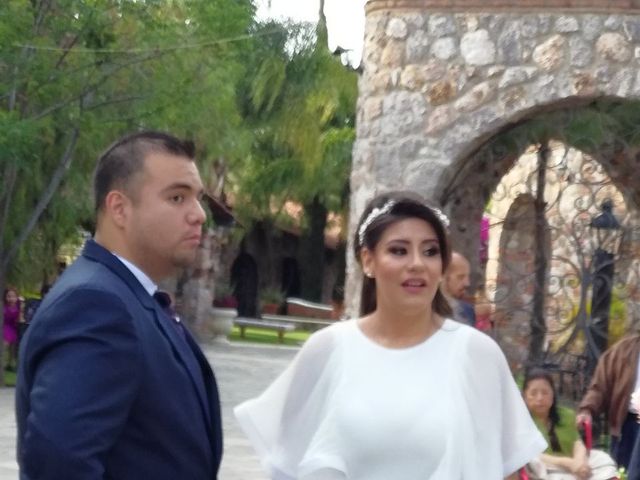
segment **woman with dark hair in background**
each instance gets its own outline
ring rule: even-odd
[[[21,305],[18,292],[16,288],[10,287],[5,290],[3,300],[3,339],[7,353],[7,360],[5,366],[6,371],[15,371],[17,360],[18,332],[18,325],[20,321],[21,311]]]
[[[533,470],[537,472],[536,478],[574,478],[579,480],[616,478],[616,470],[614,461],[606,454],[600,451],[592,451],[590,455],[581,439],[575,426],[575,415],[570,409],[558,406],[553,378],[548,372],[542,369],[532,369],[527,373],[523,386],[523,395],[527,406],[538,428],[547,440],[549,447],[531,466]]]
[[[360,318],[337,323],[318,332],[309,339],[289,367],[262,395],[237,407],[235,413],[273,479],[353,480],[429,479],[496,480],[508,477],[545,449],[545,443],[531,419],[497,344],[488,336],[450,319],[451,310],[439,287],[450,258],[446,216],[412,192],[392,192],[377,196],[365,207],[354,238],[354,252],[364,271]]]

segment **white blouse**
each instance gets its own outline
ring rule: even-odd
[[[499,480],[513,472],[546,449],[546,443],[531,419],[501,351],[491,338],[465,325],[447,319],[440,330],[418,345],[400,349],[385,348],[364,335],[354,319],[324,328],[309,339],[290,365],[263,394],[236,407],[235,414],[272,478],[278,480],[457,480]]]

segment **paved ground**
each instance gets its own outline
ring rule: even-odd
[[[297,349],[286,347],[258,347],[249,345],[229,344],[216,344],[205,347],[205,352],[215,370],[221,392],[221,396],[225,442],[225,450],[219,480],[267,480],[260,467],[259,462],[241,431],[232,415],[232,408],[239,403],[260,393],[284,368],[296,353]],[[18,480],[18,474],[15,459],[15,446],[14,389],[4,387],[0,392],[0,480]]]

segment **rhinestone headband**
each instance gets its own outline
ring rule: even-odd
[[[427,207],[432,211],[445,228],[448,228],[450,224],[450,221],[448,217],[439,209],[435,207],[429,207],[431,206]]]
[[[364,245],[364,237],[367,230],[371,223],[381,216],[381,215],[389,213],[393,207],[397,203],[393,200],[388,200],[383,206],[379,208],[377,207],[373,209],[362,223],[358,231],[359,244],[360,246]]]
[[[396,200],[389,200],[380,208],[377,207],[373,209],[362,223],[358,231],[358,238],[360,247],[364,245],[364,238],[367,230],[371,224],[381,215],[389,213],[396,203]],[[434,214],[446,229],[450,224],[448,217],[438,208],[427,206]]]

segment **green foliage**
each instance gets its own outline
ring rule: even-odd
[[[624,290],[619,287],[614,287],[612,293],[609,314],[608,347],[612,345],[625,335],[627,332],[629,321],[627,314],[626,297]],[[571,316],[569,320],[573,324],[572,328],[567,328],[556,336],[550,347],[551,351],[556,351],[567,343],[573,337],[574,333],[573,329],[577,327],[575,320],[578,316],[579,305],[575,304],[572,308]],[[577,352],[584,352],[586,341],[583,330],[575,333],[575,337],[572,344],[572,351]],[[586,319],[590,318],[591,312],[591,301],[588,301],[585,306]]]
[[[530,120],[516,125],[495,140],[493,148],[505,153],[520,154],[522,146],[539,143],[554,139],[589,154],[593,154],[598,152],[608,145],[623,143],[630,147],[640,146],[640,102],[636,100],[619,102],[608,99],[600,99],[581,108],[565,109],[543,113]],[[557,128],[560,124],[564,128]]]
[[[282,303],[285,299],[285,294],[279,289],[272,287],[265,287],[260,292],[260,299],[263,304],[278,304]]]
[[[234,341],[268,344],[276,345],[280,344],[278,338],[277,332],[274,330],[247,328],[245,330],[245,336],[243,339],[240,335],[240,329],[235,326],[229,336],[229,340]],[[298,330],[292,331],[284,334],[282,345],[298,346],[304,343],[310,335],[310,332]]]
[[[20,285],[38,282],[55,267],[55,255],[61,245],[78,238],[78,227],[91,228],[93,213],[90,194],[90,179],[95,159],[105,147],[123,133],[140,128],[162,129],[196,140],[206,182],[212,161],[222,157],[244,156],[251,145],[237,102],[237,83],[245,77],[244,53],[251,41],[245,38],[251,29],[254,7],[250,0],[148,0],[139,2],[116,0],[59,0],[55,2],[32,2],[25,0],[5,0],[0,11],[0,278],[3,283],[4,264],[9,265],[9,280]]]
[[[351,151],[354,138],[355,108],[357,93],[357,80],[355,72],[349,70],[336,58],[332,56],[324,44],[316,43],[316,33],[310,24],[280,24],[271,22],[257,27],[257,32],[269,32],[269,37],[255,43],[248,62],[250,69],[246,80],[241,86],[245,119],[253,131],[251,154],[234,163],[232,177],[240,215],[246,223],[267,218],[277,218],[285,201],[293,200],[306,205],[317,196],[325,207],[332,210],[341,210],[345,204],[345,194],[351,162]]]
[[[610,308],[609,331],[608,343],[610,347],[627,333],[627,329],[629,324],[629,320],[627,314],[626,297],[625,292],[618,287],[614,287],[612,294],[611,306]]]

